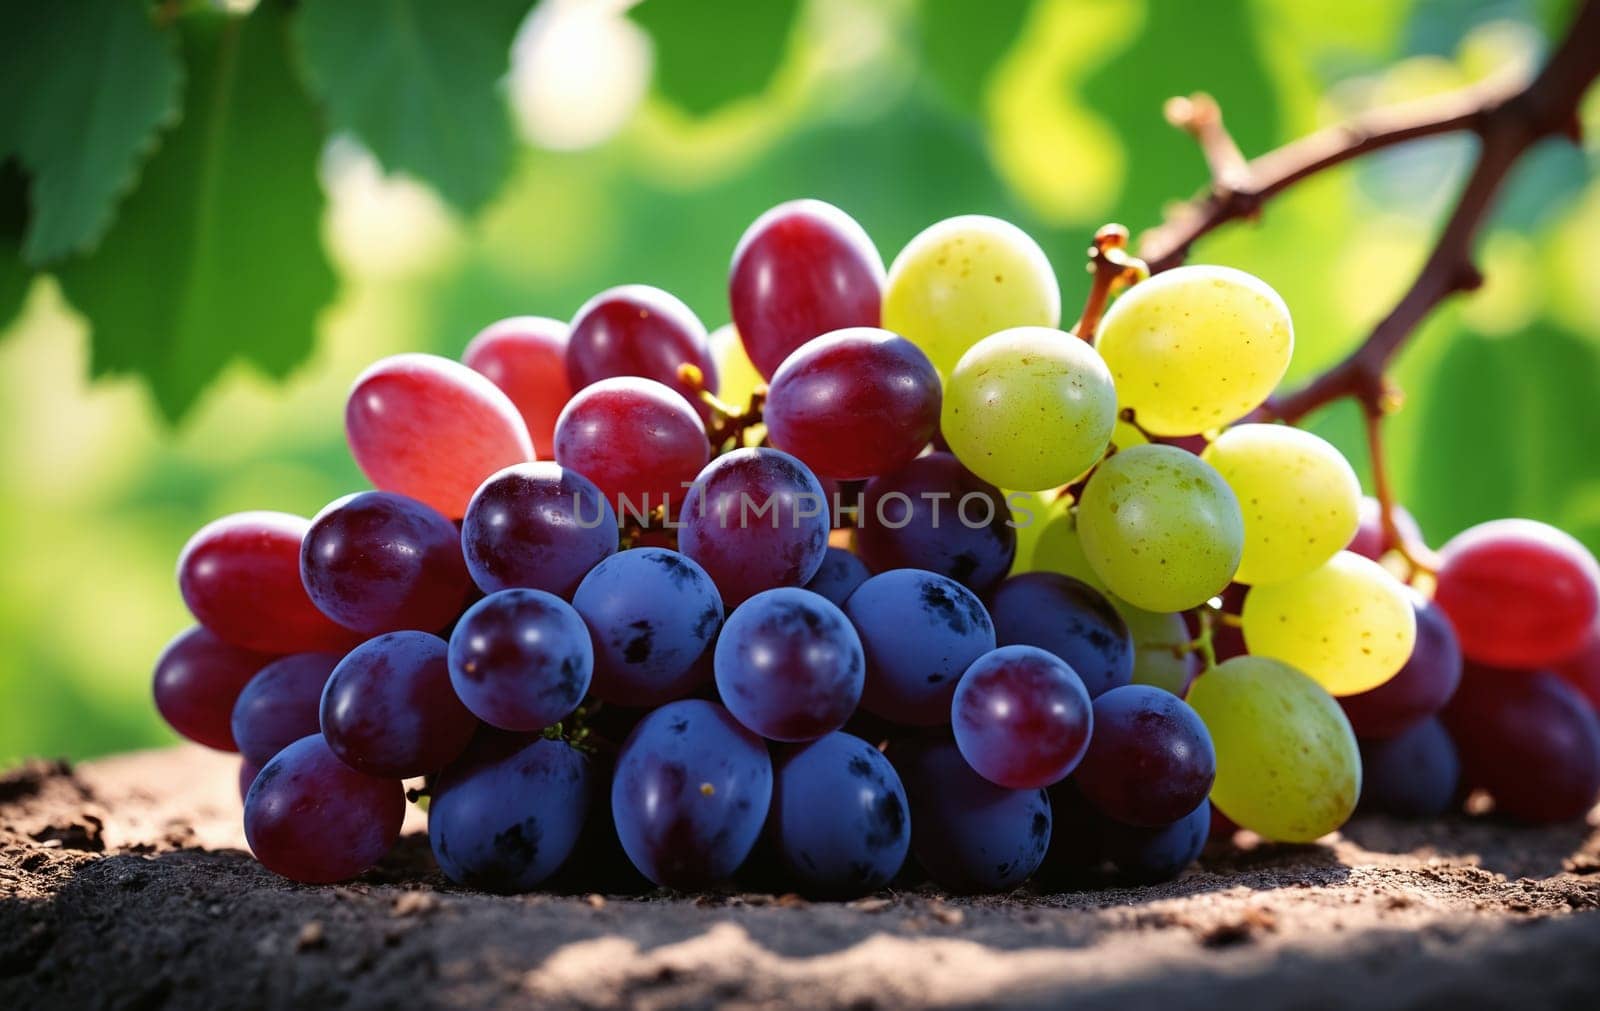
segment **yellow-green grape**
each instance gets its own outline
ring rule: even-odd
[[[1402,584],[1378,563],[1348,551],[1341,551],[1317,569],[1293,579],[1252,588],[1246,596],[1241,617],[1244,640],[1250,654],[1278,659],[1306,673],[1334,695],[1350,695],[1373,689],[1392,678],[1411,656],[1416,636],[1415,614]]]
[[[1354,810],[1361,788],[1361,764],[1356,741],[1342,708],[1320,685],[1290,665],[1265,657],[1240,655],[1196,678],[1187,699],[1209,729],[1216,754],[1216,776],[1210,799],[1232,820],[1268,839],[1283,842],[1310,842],[1340,827]]]
[[[1121,451],[1135,446],[1149,444],[1150,440],[1138,427],[1126,421],[1119,419],[1116,424],[1111,440],[1112,445]]]
[[[1094,349],[1071,334],[1044,327],[1015,327],[985,337],[963,355],[945,384],[940,428],[954,454],[977,476],[997,486],[1038,491],[1069,483],[1096,463],[1109,445],[1117,418],[1116,394],[1109,371]]]
[[[716,394],[721,401],[742,411],[749,405],[751,396],[758,385],[763,385],[765,381],[751,362],[735,327],[730,323],[720,327],[709,336],[710,349],[717,369],[719,385]]]
[[[1136,285],[1114,303],[1099,327],[1096,344],[1114,376],[1122,406],[1133,409],[1137,423],[1152,434],[1167,436],[1192,435],[1221,427],[1258,408],[1283,377],[1293,351],[1293,332],[1288,308],[1275,291],[1255,276],[1226,267],[1198,265],[1171,269]]]
[[[1188,610],[1224,590],[1238,567],[1244,536],[1239,504],[1232,490],[1210,465],[1181,448],[1152,444],[1119,451],[1099,466],[1086,485],[1077,512],[1077,530],[1086,559],[1111,593],[1142,609],[1166,613]]]
[[[1084,554],[1076,523],[1074,504],[1070,496],[1061,496],[1052,502],[1040,519],[1040,527],[1025,567],[1020,567],[1015,571],[1044,571],[1055,572],[1076,578],[1109,595],[1109,591]]]
[[[991,216],[967,215],[942,220],[915,236],[893,261],[886,278],[881,325],[913,342],[925,351],[942,376],[948,376],[966,350],[988,335],[1017,326],[1060,326],[1060,291],[1053,271],[1041,247],[1017,226]]]
[[[1234,581],[1254,585],[1283,581],[1313,570],[1350,543],[1358,528],[1361,492],[1357,476],[1344,456],[1328,442],[1306,431],[1284,425],[1248,424],[1228,429],[1207,447],[1201,457],[1217,469],[1239,498],[1244,520],[1245,549]]]
[[[1056,492],[1052,490],[1039,491],[1005,491],[1004,496],[1012,514],[1012,522],[1015,526],[1017,546],[1010,574],[1032,571],[1031,560],[1039,538],[1044,528],[1047,516],[1051,511],[1056,500]]]
[[[1188,628],[1181,614],[1151,612],[1133,606],[1113,596],[1107,598],[1126,621],[1135,645],[1135,657],[1132,678],[1134,683],[1156,686],[1183,698],[1197,670],[1197,657],[1187,648],[1190,641]]]

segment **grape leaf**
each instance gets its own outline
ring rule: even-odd
[[[1015,40],[1032,6],[1032,0],[989,0],[983,4],[968,0],[923,0],[920,10],[921,37],[923,52],[922,63],[937,83],[941,92],[963,112],[973,114],[980,111],[984,88],[993,66]]]
[[[177,113],[182,75],[171,32],[163,32],[152,23],[147,5],[126,0],[82,0],[78,3],[35,3],[8,5],[0,38],[0,95],[10,96],[0,103],[0,158],[17,155],[31,176],[30,201],[32,213],[22,245],[22,258],[35,267],[93,247],[109,227],[116,204],[134,182],[137,168],[155,144],[158,130]]]
[[[136,372],[147,378],[162,411],[174,421],[193,403],[203,386],[237,355],[281,376],[310,351],[316,314],[334,292],[334,278],[318,233],[324,201],[315,170],[322,142],[314,107],[294,77],[287,55],[287,17],[277,5],[263,5],[245,19],[199,16],[184,20],[183,47],[191,76],[186,113],[177,129],[168,135],[95,255],[66,262],[56,273],[67,296],[91,320],[93,373]]]
[[[529,0],[475,0],[471,3],[445,3],[434,0],[307,0],[299,13],[297,35],[311,89],[325,103],[334,129],[353,132],[388,171],[405,173],[433,186],[443,198],[464,212],[474,211],[496,194],[510,168],[513,143],[510,118],[498,83],[508,70],[513,33],[530,6]]]
[[[655,41],[655,88],[662,96],[691,114],[702,115],[730,101],[756,94],[765,88],[785,51],[799,0],[645,0],[630,10],[629,16],[648,31]]]
[[[15,159],[0,159],[0,333],[4,333],[20,311],[30,287],[31,275],[21,258],[20,242],[26,219],[27,177]]]

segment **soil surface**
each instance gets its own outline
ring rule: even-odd
[[[1530,829],[1470,817],[1417,825],[1365,817],[1317,846],[1213,845],[1200,865],[1175,882],[1155,887],[963,898],[917,889],[836,905],[763,894],[605,896],[592,893],[493,896],[452,887],[433,866],[419,819],[382,867],[344,887],[300,887],[262,870],[243,849],[234,759],[187,746],[80,765],[33,763],[0,776],[0,1008],[111,1008],[304,1006],[825,1007],[967,1006],[1224,1007],[1600,1007],[1600,824]]]

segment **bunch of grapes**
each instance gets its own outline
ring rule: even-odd
[[[477,888],[522,892],[558,876],[630,868],[657,885],[688,890],[744,880],[822,896],[859,896],[918,868],[939,885],[964,892],[1010,889],[1036,875],[1171,878],[1199,855],[1215,818],[1281,841],[1310,841],[1340,827],[1358,803],[1365,755],[1371,804],[1416,813],[1444,810],[1469,786],[1525,818],[1574,817],[1600,790],[1600,728],[1570,679],[1600,697],[1596,564],[1574,540],[1532,523],[1491,524],[1446,546],[1432,601],[1392,574],[1389,537],[1345,459],[1327,442],[1293,427],[1248,421],[1283,377],[1294,346],[1289,310],[1263,281],[1227,267],[1185,266],[1136,283],[1112,305],[1092,342],[1062,328],[1058,284],[1042,249],[1013,225],[980,215],[943,220],[914,238],[887,270],[863,228],[836,207],[807,199],[773,207],[737,243],[730,273],[731,324],[712,335],[681,300],[635,284],[598,293],[569,322],[518,316],[484,329],[457,362],[419,353],[384,358],[356,379],[344,416],[351,451],[374,488],[334,501],[313,519],[263,511],[223,517],[195,534],[178,560],[179,587],[198,624],[175,639],[156,665],[156,704],[175,730],[207,746],[240,751],[246,838],[266,867],[302,882],[340,881],[371,867],[396,842],[409,798],[426,803],[431,849],[447,877]]]

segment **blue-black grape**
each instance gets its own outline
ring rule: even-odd
[[[619,838],[630,860],[650,880],[665,887],[694,888],[728,879],[749,854],[767,816],[772,793],[772,767],[764,742],[738,723],[724,707],[702,700],[681,700],[664,705],[639,722],[620,751],[612,784],[611,807]]]
[[[865,488],[855,541],[857,553],[875,573],[897,568],[919,568],[949,576],[983,596],[1008,573],[1016,552],[1016,533],[1007,501],[998,489],[973,475],[950,453],[924,454],[895,472],[874,478]]]
[[[234,705],[231,718],[232,733],[241,755],[259,765],[296,740],[319,731],[319,705],[326,683],[342,656],[334,653],[301,653],[278,659],[261,668],[246,685]]]
[[[589,688],[595,661],[589,633],[579,612],[559,597],[541,590],[509,589],[490,594],[470,607],[454,628],[448,646],[449,677],[455,693],[471,713],[491,726],[510,731],[535,731],[559,722],[576,710]]]
[[[911,831],[908,802],[900,778],[884,755],[861,738],[836,732],[789,751],[776,762],[770,825],[784,864],[803,891],[829,897],[854,897],[883,887],[900,871],[910,843]]]
[[[497,735],[484,735],[434,781],[428,815],[429,836],[434,854],[444,874],[459,883],[495,892],[527,892],[557,871],[572,853],[589,813],[592,787],[588,758],[562,740],[507,741]]]
[[[374,776],[399,779],[434,773],[461,755],[479,724],[458,698],[451,685],[445,641],[427,632],[394,632],[370,640],[345,655],[329,677],[320,705],[320,725],[328,746],[347,765]]]
[[[549,462],[518,464],[498,472],[484,482],[467,506],[461,533],[465,561],[473,580],[485,593],[516,587],[538,589],[569,598],[585,574],[595,565],[618,549],[619,533],[615,512],[598,487],[582,474]]]
[[[710,576],[695,561],[678,552],[655,546],[623,551],[604,560],[586,576],[573,597],[573,605],[587,625],[594,645],[594,675],[591,691],[603,701],[629,706],[653,706],[689,694],[703,679],[706,667],[698,662],[715,639],[724,618],[722,600]]]
[[[1064,778],[1078,765],[1088,747],[1093,723],[1093,704],[1080,678],[1069,666],[1053,654],[1029,645],[1002,646],[976,659],[962,676],[952,698],[952,723],[959,752],[979,775],[998,785],[1016,789],[1046,787]]]
[[[1206,725],[1189,705],[1165,690],[1146,685],[1126,685],[1104,693],[1093,702],[1094,722],[1092,740],[1073,777],[1078,789],[1101,813],[1124,824],[1152,827],[1164,826],[1182,818],[1208,796],[1216,773],[1216,754]]]
[[[1436,817],[1450,811],[1457,799],[1460,780],[1460,763],[1455,744],[1441,722],[1436,717],[1425,717],[1396,736],[1385,739],[1360,739],[1363,773],[1360,808],[1408,818]]]
[[[957,892],[997,892],[1021,885],[1039,867],[1049,846],[1052,822],[1050,801],[1043,789],[1011,790],[996,785],[974,772],[952,742],[913,745],[904,756],[892,750],[911,804],[913,854],[929,876],[942,886]]]
[[[865,563],[853,553],[843,548],[829,546],[815,575],[804,585],[806,589],[825,597],[842,608],[847,598],[871,574]]]
[[[989,603],[999,645],[1024,644],[1044,649],[1060,657],[1080,676],[1092,697],[1131,682],[1136,655],[1134,641],[1124,618],[1100,592],[1080,580],[1054,572],[1023,572],[1007,579],[995,591]]]
[[[843,611],[826,599],[803,589],[786,587],[761,592],[740,605],[729,617],[714,651],[715,677],[720,696],[730,712],[747,728],[771,740],[792,742],[813,740],[842,727],[860,701],[866,664],[860,638]]]
[[[1165,826],[1143,827],[1126,825],[1107,819],[1101,824],[1100,849],[1102,857],[1113,864],[1122,878],[1132,883],[1151,884],[1175,878],[1201,854],[1209,837],[1212,818],[1211,806],[1208,800],[1202,800],[1199,805],[1179,819]]]
[[[153,681],[153,697],[159,713],[176,732],[205,746],[226,751],[238,751],[231,727],[231,713],[242,691],[254,674],[271,661],[273,656],[229,644],[202,626],[193,626],[172,639],[156,662]]]
[[[1408,591],[1416,618],[1416,639],[1411,656],[1394,677],[1373,689],[1337,698],[1358,737],[1383,738],[1396,736],[1441,710],[1455,693],[1462,676],[1463,660],[1456,634],[1448,618],[1436,604],[1413,591]]]
[[[269,870],[297,881],[315,883],[339,881],[357,875],[383,858],[398,837],[405,812],[405,792],[399,780],[372,777],[350,767],[337,757],[320,734],[308,736],[286,747],[264,765],[245,795],[244,828],[251,851]]]
[[[861,702],[864,709],[898,724],[932,726],[950,722],[951,700],[960,677],[973,662],[996,647],[995,630],[983,605],[969,589],[949,577],[914,569],[895,569],[872,577],[861,584],[843,606],[860,636],[867,658],[867,674]]]

